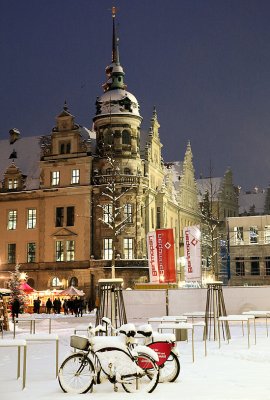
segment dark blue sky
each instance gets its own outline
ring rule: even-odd
[[[65,99],[78,123],[91,127],[94,114],[96,97],[102,94],[101,84],[105,82],[105,68],[111,61],[111,5],[118,7],[117,23],[120,40],[120,59],[125,71],[128,90],[136,96],[140,103],[144,129],[148,129],[154,104],[157,108],[165,161],[182,160],[188,139],[191,141],[197,177],[201,173],[205,176],[209,175],[210,159],[212,164],[212,175],[221,176],[229,165],[233,169],[235,183],[246,189],[256,186],[267,187],[270,181],[270,0],[256,0],[118,0],[113,2],[105,0],[1,0],[0,8],[0,138],[8,138],[8,130],[16,126],[24,136],[49,134]]]

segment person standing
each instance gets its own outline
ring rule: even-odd
[[[39,297],[38,297],[36,301],[36,311],[39,315],[40,312],[40,309],[41,301]]]
[[[51,313],[51,310],[53,306],[52,302],[50,298],[49,297],[46,303],[46,313],[49,314]]]
[[[20,310],[20,304],[21,306],[19,299],[17,298],[15,298],[12,303],[11,312],[12,310],[12,315],[13,323],[15,318],[19,318],[18,317]]]

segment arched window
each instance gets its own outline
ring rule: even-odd
[[[61,282],[59,278],[57,277],[53,277],[51,282],[51,286],[53,287],[57,287],[61,286]]]
[[[126,131],[128,130],[123,130],[122,135],[122,144],[129,145],[131,144],[131,137],[130,132]]]
[[[113,144],[113,132],[110,130],[106,130],[104,133],[104,144],[108,145]]]
[[[76,277],[72,277],[70,280],[69,285],[72,286],[77,287],[78,285],[78,279]]]

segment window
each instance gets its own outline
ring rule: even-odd
[[[71,184],[79,184],[80,176],[80,170],[78,169],[73,169],[72,172],[71,180]]]
[[[270,275],[270,256],[266,256],[265,259],[265,275]]]
[[[131,238],[124,238],[124,258],[127,259],[132,259],[133,257],[133,239]]]
[[[74,261],[75,253],[75,243],[72,239],[71,241],[66,241],[66,261]]]
[[[64,242],[60,241],[56,241],[56,261],[64,261]]]
[[[103,247],[104,251],[103,258],[109,260],[113,259],[112,258],[112,239],[110,238],[107,238],[103,239]]]
[[[63,142],[61,143],[60,144],[60,154],[69,154],[71,149],[71,143],[69,142]]]
[[[62,227],[64,223],[64,207],[57,207],[56,210],[56,219],[55,226],[58,227]]]
[[[61,286],[61,282],[59,278],[57,277],[53,277],[51,282],[51,286],[53,287],[57,287]]]
[[[250,244],[254,244],[258,243],[258,230],[257,226],[252,226],[251,228],[250,226],[249,234],[250,240]]]
[[[260,275],[260,273],[259,258],[257,257],[250,257],[251,265],[251,275]]]
[[[66,226],[74,226],[75,218],[75,208],[74,206],[70,206],[66,208],[66,220],[64,219],[65,213],[65,208],[63,207],[56,207],[56,213],[55,226],[58,227],[63,227],[66,222]]]
[[[270,244],[270,226],[268,225],[269,226],[265,226],[264,235],[264,243],[266,244]]]
[[[77,287],[78,285],[78,281],[77,277],[72,277],[70,280],[69,285],[72,286]]]
[[[67,207],[67,221],[66,226],[74,226],[74,206],[71,206]]]
[[[234,244],[239,245],[239,244],[243,244],[243,227],[234,227]]]
[[[130,133],[126,130],[123,130],[122,135],[122,144],[129,145],[131,144],[131,137]]]
[[[56,241],[56,261],[74,261],[75,257],[75,241],[71,240],[67,240],[69,241]]]
[[[36,260],[36,243],[28,243],[27,246],[27,262],[30,263],[34,263]]]
[[[106,171],[106,175],[112,175],[112,168],[107,168]]]
[[[244,259],[241,257],[237,257],[235,258],[236,272],[236,276],[245,276],[245,268]]]
[[[132,223],[132,204],[127,203],[124,207],[124,219],[125,219],[127,223]]]
[[[154,210],[155,209],[151,208],[151,224],[153,230],[154,228]]]
[[[104,134],[104,144],[109,144],[107,145],[113,144],[113,132],[108,130],[108,132],[107,130]]]
[[[16,244],[14,243],[10,243],[12,244],[8,244],[8,263],[10,264],[14,264],[16,261]]]
[[[110,223],[112,220],[112,204],[105,204],[103,207],[103,221],[106,223]]]
[[[18,178],[13,178],[15,179],[9,178],[8,181],[8,189],[10,190],[19,188],[18,187]]]
[[[7,229],[10,230],[15,230],[17,225],[17,211],[15,210],[10,210],[8,213],[8,224]]]
[[[131,173],[131,172],[130,168],[124,168],[124,174],[126,175],[130,175]]]
[[[32,229],[36,228],[36,209],[28,209],[27,212],[27,229]]]
[[[51,177],[51,185],[54,186],[58,186],[60,182],[60,172],[58,171],[53,171]]]

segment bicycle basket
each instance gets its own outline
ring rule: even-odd
[[[75,335],[72,335],[70,338],[70,346],[77,349],[82,350],[87,350],[89,346],[89,341],[87,337]]]

